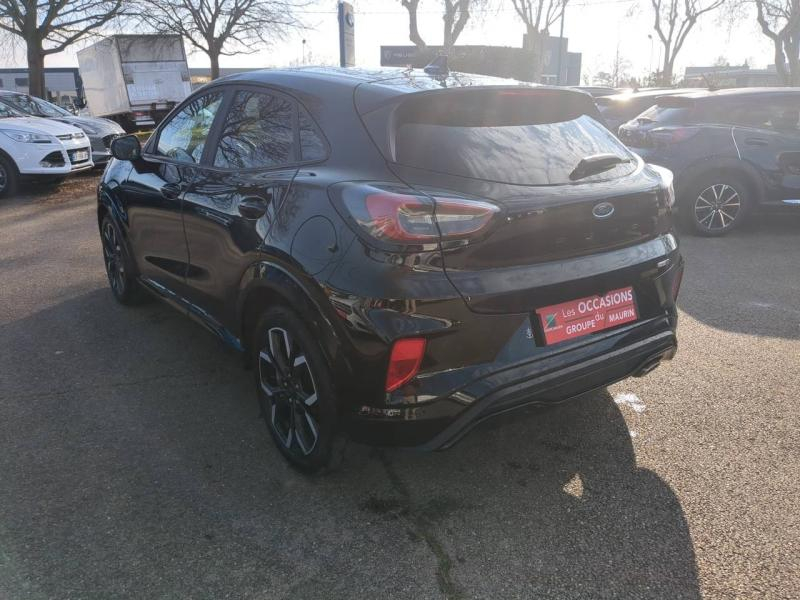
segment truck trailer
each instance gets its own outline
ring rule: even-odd
[[[89,111],[92,115],[113,119],[129,132],[152,127],[159,123],[174,106],[185,98],[191,91],[190,75],[182,39],[179,35],[113,35],[77,52],[79,67]]]

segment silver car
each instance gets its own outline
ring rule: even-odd
[[[62,108],[52,103],[27,94],[10,91],[0,90],[0,102],[5,104],[27,115],[51,119],[75,126],[82,129],[91,142],[92,159],[95,165],[104,165],[111,157],[109,146],[114,138],[125,133],[124,129],[117,123],[108,119],[85,116],[77,116]]]

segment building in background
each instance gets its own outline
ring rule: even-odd
[[[44,77],[47,100],[69,109],[73,108],[75,100],[84,96],[82,80],[79,74],[79,68],[44,68]],[[29,93],[29,73],[27,68],[1,68],[0,73],[0,89],[25,93]]]
[[[511,78],[526,81],[533,81],[533,60],[529,50],[516,47],[463,45],[454,47],[448,57],[448,66],[451,70],[456,71]],[[560,55],[561,71],[560,84],[565,85],[580,85],[582,54],[568,51],[568,39],[549,36],[544,41],[544,53],[540,83],[555,84],[559,82],[558,69]],[[392,66],[421,68],[427,65],[444,51],[442,46],[428,46],[422,52],[414,45],[381,46],[381,66]]]
[[[753,69],[745,64],[740,66],[708,66],[686,67],[684,75],[684,85],[692,87],[705,87],[726,88],[741,87],[780,86],[781,84],[775,65],[771,65],[764,69]]]

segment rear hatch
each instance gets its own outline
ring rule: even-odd
[[[665,137],[676,127],[692,123],[695,104],[694,99],[677,96],[664,96],[657,99],[657,103],[623,125],[619,129],[619,137],[622,142],[631,147],[644,148],[652,147],[660,141],[659,137]]]
[[[664,207],[659,192],[659,180],[648,169],[596,120],[597,109],[589,96],[569,90],[546,88],[461,88],[413,94],[363,115],[364,121],[397,177],[416,190],[446,190],[474,200],[488,202],[500,208],[488,225],[467,239],[447,240],[442,243],[442,259],[447,275],[472,309],[484,312],[521,312],[531,307],[527,292],[536,287],[537,281],[525,281],[524,269],[629,246],[656,237],[663,227]],[[490,304],[477,298],[483,273],[493,282],[493,300]]]

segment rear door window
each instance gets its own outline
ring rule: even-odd
[[[249,169],[279,166],[296,162],[295,152],[294,117],[295,105],[284,97],[265,92],[242,90],[236,93],[222,129],[213,163],[215,167],[231,169]]]
[[[395,157],[398,164],[454,175],[519,185],[546,185],[570,183],[570,175],[582,159],[597,154],[611,153],[629,161],[581,181],[615,178],[633,171],[636,167],[634,158],[622,143],[592,117],[571,109],[568,98],[555,95],[538,97],[534,95],[509,92],[491,92],[420,97],[406,101],[398,111],[395,129]]]

